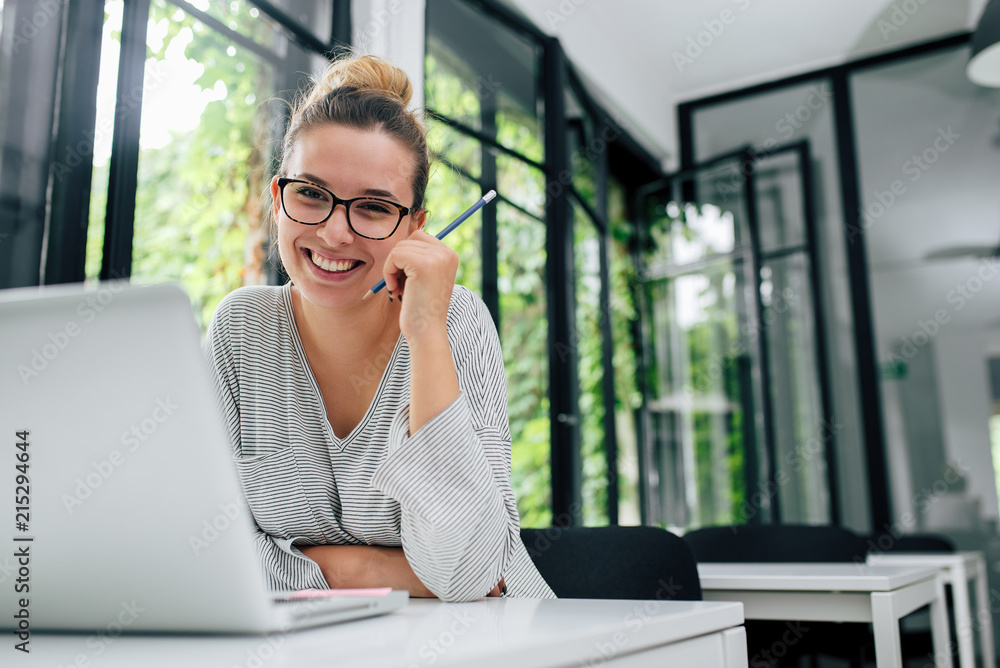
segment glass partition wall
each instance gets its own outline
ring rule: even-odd
[[[774,148],[764,166],[748,151],[722,156],[672,178],[644,195],[647,205],[646,238],[640,258],[639,281],[645,287],[646,403],[650,424],[650,467],[657,472],[658,489],[649,489],[650,516],[660,523],[680,529],[700,526],[767,522],[830,523],[836,504],[831,502],[834,470],[826,461],[833,448],[815,436],[827,419],[825,352],[818,301],[811,196],[803,178],[803,161],[808,161],[808,143]]]
[[[630,225],[626,192],[638,183],[627,177],[619,187],[615,207],[608,206],[614,185],[607,161],[612,151],[623,152],[620,130],[609,129],[607,115],[593,103],[562,54],[557,41],[505,10],[499,3],[458,0],[440,0],[427,4],[425,86],[429,140],[434,162],[427,200],[445,219],[491,188],[498,190],[498,205],[484,208],[480,226],[466,225],[461,247],[460,281],[478,290],[496,319],[505,355],[512,435],[512,477],[523,525],[639,523],[637,423],[639,404],[634,372],[633,301],[629,272]],[[623,432],[624,448],[619,448],[618,431]],[[617,380],[618,368],[631,372]]]

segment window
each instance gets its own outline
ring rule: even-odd
[[[593,104],[554,44],[531,26],[508,14],[498,3],[460,0],[439,0],[427,5],[427,26],[425,98],[429,111],[429,143],[437,164],[428,189],[429,206],[458,211],[488,189],[495,188],[500,196],[495,207],[484,209],[478,242],[482,262],[459,271],[468,286],[477,286],[496,319],[505,356],[512,435],[512,478],[523,526],[543,526],[570,521],[597,525],[618,521],[619,511],[633,524],[641,520],[638,480],[637,392],[635,384],[634,308],[629,277],[631,228],[624,204],[637,182],[618,183],[613,217],[609,215],[608,141],[600,137],[605,115]],[[462,241],[462,259],[473,256],[477,241]],[[628,445],[619,451],[616,436],[620,424]],[[560,64],[552,80],[548,63],[555,53]],[[555,276],[552,266],[563,266],[565,275]]]
[[[337,48],[332,36],[336,10],[347,7],[327,0],[292,0],[260,4],[245,0],[151,0],[147,3],[116,0],[98,3],[88,0],[72,5],[88,21],[103,7],[99,47],[93,45],[93,60],[68,63],[94,79],[89,94],[96,100],[97,114],[91,127],[61,129],[54,155],[65,155],[93,170],[73,170],[68,157],[55,163],[54,209],[67,215],[53,215],[54,224],[86,231],[86,246],[67,234],[52,235],[45,250],[50,259],[46,282],[125,278],[138,282],[178,281],[186,289],[205,324],[223,296],[240,285],[275,282],[278,271],[269,259],[270,243],[266,225],[267,187],[289,100],[305,82],[305,78],[325,65],[325,56]],[[85,206],[76,210],[70,200],[77,196],[67,175],[86,187]],[[70,18],[66,31],[85,30]],[[59,123],[73,123],[73,115],[63,115]]]

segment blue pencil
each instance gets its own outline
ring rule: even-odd
[[[491,190],[435,236],[438,240],[442,239],[455,229],[470,216],[496,197],[496,192]],[[386,283],[384,279],[382,279],[368,291],[361,301],[363,301],[377,293],[385,287]]]

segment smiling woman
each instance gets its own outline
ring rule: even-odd
[[[204,346],[219,388],[242,481],[257,527],[257,550],[274,589],[387,586],[458,602],[506,592],[516,596],[551,597],[552,593],[534,567],[519,537],[519,518],[510,482],[510,435],[502,358],[496,329],[484,304],[468,289],[454,284],[459,256],[423,229],[428,160],[423,127],[407,106],[412,88],[405,74],[382,59],[366,56],[336,61],[290,116],[277,175],[270,181],[271,209],[280,259],[291,281],[280,287],[243,287],[224,298],[212,320]],[[384,278],[389,298],[362,300],[370,285]]]

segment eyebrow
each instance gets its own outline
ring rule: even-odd
[[[362,191],[362,196],[380,197],[390,199],[394,201],[398,201],[398,199],[392,192],[380,189],[372,188],[368,188]],[[329,184],[322,179],[310,173],[301,172],[296,176],[311,181],[317,184],[329,188]]]

